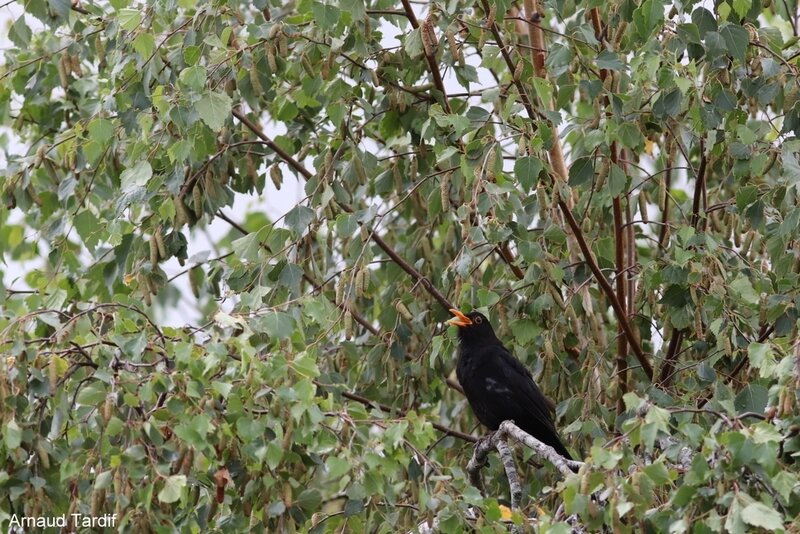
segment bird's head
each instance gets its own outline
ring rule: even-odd
[[[456,309],[450,309],[450,311],[455,317],[446,322],[447,324],[457,326],[459,339],[463,342],[478,343],[491,343],[496,341],[497,339],[489,320],[484,315],[479,312],[475,311],[465,314]]]

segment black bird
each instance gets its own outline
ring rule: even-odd
[[[480,422],[491,430],[497,430],[502,421],[511,420],[520,428],[540,441],[552,447],[564,458],[573,459],[559,438],[549,409],[550,403],[535,383],[529,370],[511,354],[496,336],[491,325],[485,316],[475,311],[466,314],[451,308],[451,313],[457,317],[446,322],[458,327],[460,353],[456,370],[458,380],[474,413]]]

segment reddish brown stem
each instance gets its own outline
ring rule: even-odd
[[[616,280],[616,296],[625,315],[627,316],[626,306],[627,302],[626,297],[627,271],[625,257],[625,239],[626,233],[623,227],[621,203],[620,197],[616,197],[612,200],[615,235],[615,262],[617,267]],[[622,413],[625,409],[623,395],[628,392],[627,373],[627,361],[628,343],[621,320],[618,324],[617,349],[617,375],[619,383],[618,413]]]
[[[523,279],[525,274],[523,270],[515,263],[515,258],[513,253],[509,247],[508,242],[504,242],[502,245],[498,245],[495,249],[502,259],[509,267],[517,279]]]
[[[700,157],[700,164],[698,169],[694,194],[692,210],[692,224],[697,230],[700,220],[700,208],[701,200],[705,200],[705,178],[707,163],[707,159],[705,155],[703,138],[701,138],[699,143]]]
[[[667,352],[662,365],[658,380],[659,387],[668,387],[672,380],[677,362],[677,356],[681,343],[683,334],[682,330],[674,329]]]
[[[448,99],[447,94],[435,55],[435,50],[430,49],[426,44],[424,55],[435,86],[442,94],[443,108],[450,114],[451,110]],[[402,0],[403,7],[406,15],[413,28],[418,29],[420,32],[433,31],[429,21],[425,21],[420,25],[409,0]],[[424,44],[426,42],[427,36],[421,35]]]
[[[387,405],[373,401],[361,395],[346,391],[342,391],[341,395],[346,398],[358,402],[367,406],[375,406],[388,413],[394,413],[404,418],[405,414],[403,410],[393,408]],[[479,441],[476,437],[451,428],[435,422],[431,422],[432,426],[438,430],[447,434],[461,439],[465,441],[473,443]],[[315,380],[315,384],[321,387],[331,387],[331,386]]]
[[[648,379],[653,380],[653,368],[640,346],[623,308],[617,298],[613,288],[601,270],[584,238],[579,225],[563,200],[559,200],[558,205],[572,231],[581,250],[586,262],[614,310],[618,320],[628,341]]]

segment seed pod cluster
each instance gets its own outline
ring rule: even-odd
[[[36,447],[36,451],[39,462],[41,466],[44,470],[48,470],[50,467],[50,460],[49,455],[41,440],[37,440]]]
[[[333,158],[334,154],[329,148],[325,153],[323,166],[320,170],[320,175],[324,183],[327,183],[330,174],[332,170],[333,162]]]
[[[55,355],[51,355],[48,362],[48,378],[51,390],[54,392],[57,385],[58,379],[58,374],[57,361]]]
[[[179,195],[173,195],[173,202],[176,211],[175,220],[175,225],[176,229],[180,228],[185,224],[193,225],[196,221],[193,214],[183,200]]]
[[[99,32],[95,37],[94,42],[95,52],[101,65],[105,64],[106,60],[106,50],[105,43],[102,38]]]
[[[67,89],[69,85],[69,75],[70,65],[69,61],[68,54],[64,53],[61,54],[57,63],[57,69],[61,86],[65,89]]]
[[[745,234],[745,238],[741,245],[741,254],[744,258],[748,256],[755,237],[756,233],[755,231],[751,229]]]
[[[443,175],[440,184],[440,192],[441,198],[442,212],[447,212],[450,208],[450,187],[452,172],[448,172]]]
[[[365,274],[366,269],[362,267],[357,270],[354,280],[354,283],[356,295],[359,298],[363,297],[365,290],[366,285],[364,280]]]
[[[344,321],[345,339],[348,340],[353,339],[354,335],[353,316],[348,307],[344,314]]]
[[[628,25],[627,21],[621,20],[618,24],[618,26],[613,38],[613,43],[616,45],[615,48],[618,48],[621,41],[625,34],[625,29],[626,31]]]
[[[544,349],[545,359],[548,361],[554,361],[555,355],[553,348],[551,339],[549,337],[545,337],[544,342]]]
[[[454,32],[450,30],[445,31],[445,35],[451,55],[457,62],[461,67],[465,67],[465,60],[463,52],[457,43]]]
[[[138,288],[141,290],[142,296],[146,304],[146,305],[150,306],[152,302],[152,294],[150,290],[150,287],[145,276],[141,273],[137,276]]]
[[[696,307],[694,311],[694,323],[695,333],[699,341],[705,340],[705,334],[702,319],[702,315],[699,307]]]
[[[106,395],[101,414],[102,418],[104,424],[107,424],[111,418],[114,404],[114,393],[110,393]]]
[[[496,170],[495,170],[497,162],[497,152],[493,146],[489,152],[486,159],[486,169],[485,169],[487,180],[494,182],[496,179]]]
[[[272,73],[276,73],[278,69],[276,57],[276,49],[274,44],[268,41],[265,45],[265,53],[267,60],[269,68]]]
[[[647,194],[643,187],[638,196],[638,202],[639,206],[640,216],[644,224],[649,224],[649,219],[647,209]]]
[[[410,322],[411,322],[415,319],[409,310],[402,301],[398,300],[395,305],[396,311],[405,319]]]
[[[153,236],[155,239],[158,251],[159,259],[165,259],[168,257],[167,252],[165,241],[163,236],[161,224],[155,228]]]
[[[282,181],[283,179],[282,172],[278,163],[274,163],[270,168],[269,172],[271,180],[272,180],[273,184],[277,190],[281,190]]]
[[[151,237],[148,242],[149,246],[149,257],[151,266],[154,268],[157,266],[159,258],[158,246],[154,237]]]
[[[250,64],[249,75],[250,82],[253,92],[256,97],[262,96],[263,92],[263,87],[260,81],[259,74],[256,61],[254,60]]]
[[[346,274],[342,273],[336,286],[335,297],[335,302],[338,306],[344,304],[345,293],[347,289],[348,280]]]
[[[522,73],[524,68],[524,61],[521,57],[517,62],[513,73],[513,81],[518,82],[521,78]]]
[[[196,219],[200,219],[203,214],[203,196],[200,184],[197,181],[192,189],[193,212]]]
[[[489,11],[486,18],[486,27],[490,28],[494,25],[496,16],[496,6],[493,2],[492,4],[491,2]]]
[[[666,184],[666,180],[659,180],[658,199],[658,203],[659,207],[663,210],[666,205],[667,195]]]
[[[193,294],[196,298],[200,298],[200,290],[205,273],[200,265],[196,265],[189,270],[189,277],[190,287]]]
[[[366,170],[361,159],[355,152],[353,155],[353,166],[360,185],[366,184],[367,180],[367,175]]]
[[[301,61],[301,65],[305,71],[307,75],[311,77],[315,77],[316,73],[310,61],[304,53],[300,55]],[[283,53],[282,55],[284,58],[285,56]]]
[[[537,185],[536,197],[539,210],[539,217],[542,221],[546,220],[548,214],[547,209],[549,205],[549,199],[544,185],[541,181]]]
[[[420,26],[420,35],[425,53],[429,57],[435,55],[438,44],[438,40],[433,27],[433,23],[430,19],[426,19]]]

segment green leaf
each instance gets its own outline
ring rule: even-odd
[[[518,182],[522,185],[525,190],[529,191],[534,188],[538,180],[539,175],[544,168],[543,162],[537,158],[532,156],[526,156],[517,159],[514,166],[514,172]]]
[[[366,9],[364,0],[339,0],[338,3],[344,12],[348,12],[353,21],[359,21],[363,19],[366,14]]]
[[[305,206],[298,204],[287,213],[285,217],[285,222],[287,226],[297,234],[302,234],[307,230],[310,223],[314,220],[315,214],[313,210]]]
[[[750,281],[745,275],[739,275],[730,285],[730,289],[740,296],[746,302],[752,304],[757,304],[760,300],[760,296],[757,294]]]
[[[703,7],[699,7],[693,11],[691,17],[692,23],[696,25],[699,31],[699,35],[703,36],[709,32],[716,32],[718,29],[716,18],[709,10]]]
[[[775,359],[772,351],[768,344],[760,343],[751,343],[748,347],[748,358],[752,366],[760,370],[760,377],[770,376],[775,367]]]
[[[612,164],[609,174],[608,180],[609,192],[611,196],[615,198],[621,195],[626,190],[627,180],[627,176],[623,170],[616,164]]]
[[[796,474],[787,472],[789,471],[779,470],[772,479],[772,485],[784,500],[788,501],[795,487],[797,487],[800,483]]]
[[[226,94],[214,92],[210,92],[205,95],[195,104],[195,108],[198,112],[201,118],[213,131],[217,132],[221,130],[230,115],[232,104],[231,99]]]
[[[12,419],[5,425],[4,437],[5,447],[10,451],[17,449],[21,445],[22,435],[22,430],[14,419]]]
[[[575,187],[590,183],[594,177],[594,159],[589,157],[583,157],[575,160],[572,164],[569,170],[569,185]]]
[[[325,462],[326,469],[329,479],[335,480],[339,479],[350,470],[351,464],[347,461],[331,455]]]
[[[153,35],[149,33],[139,33],[133,41],[133,47],[142,59],[148,59],[155,49],[155,39]]]
[[[741,512],[741,517],[744,522],[753,526],[763,528],[770,531],[775,531],[783,528],[783,517],[781,513],[773,508],[757,501],[746,505]]]
[[[196,65],[182,70],[179,76],[179,79],[182,84],[191,89],[198,92],[202,91],[206,84],[207,74],[206,68],[200,65]]]
[[[736,24],[726,24],[719,32],[725,42],[727,49],[731,56],[741,61],[745,61],[746,52],[749,45],[749,31],[743,27]]]
[[[114,125],[110,120],[101,118],[95,118],[89,123],[87,128],[91,139],[102,145],[106,144],[111,140],[114,135]]]
[[[202,51],[201,47],[192,45],[194,46],[188,46],[184,48],[183,53],[184,60],[187,65],[191,66],[195,65],[199,61],[202,56]]]
[[[127,31],[132,31],[138,28],[141,22],[142,11],[138,9],[120,9],[117,16],[120,26]]]
[[[757,384],[747,384],[737,395],[734,401],[734,405],[738,413],[750,412],[763,413],[768,401],[768,391],[764,386]]]
[[[103,225],[98,220],[96,216],[88,210],[84,210],[74,217],[73,221],[79,236],[90,251],[94,251],[95,247],[99,241],[99,231],[103,229]]]
[[[77,396],[76,401],[78,404],[86,406],[96,406],[104,402],[107,394],[107,389],[104,383],[98,380],[95,380],[81,388]]]
[[[272,227],[269,225],[265,225],[255,232],[250,233],[241,238],[235,240],[231,243],[231,247],[239,256],[242,260],[253,261],[257,261],[260,256],[260,252],[263,248],[262,241],[269,233]]]
[[[9,29],[8,37],[15,45],[21,48],[25,48],[29,45],[32,34],[30,29],[25,22],[24,16],[18,17]]]
[[[271,503],[267,508],[267,515],[270,517],[274,517],[282,515],[286,510],[285,504],[280,499]]]
[[[664,7],[660,0],[646,0],[636,9],[633,14],[634,25],[639,36],[643,38],[648,38],[656,28],[660,26],[664,19]]]
[[[290,315],[284,312],[278,311],[270,311],[259,318],[259,322],[264,331],[272,337],[279,339],[284,339],[290,337],[294,328],[295,322],[294,318]]]
[[[312,379],[319,377],[320,371],[314,356],[308,353],[303,353],[292,361],[292,368],[301,376]]]
[[[670,472],[664,464],[665,463],[659,461],[652,464],[648,465],[643,468],[644,473],[657,485],[663,485],[668,484],[671,480]]]
[[[612,70],[624,70],[624,65],[616,53],[609,50],[603,50],[597,57],[596,62],[598,68]]]
[[[682,97],[680,90],[676,89],[670,91],[661,93],[653,105],[653,112],[658,118],[663,119],[676,116],[681,109]]]
[[[174,475],[167,477],[163,488],[158,494],[159,501],[166,503],[172,503],[179,500],[183,489],[187,483],[187,477],[184,475]]]
[[[98,490],[105,489],[111,486],[113,479],[113,474],[111,470],[106,470],[96,475],[94,485],[94,489]]]
[[[314,2],[312,5],[312,10],[316,24],[324,31],[326,31],[336,27],[340,17],[340,13],[339,9],[332,5],[322,4],[318,2]]]
[[[121,186],[123,191],[129,191],[137,187],[145,187],[153,174],[151,164],[146,160],[142,160],[132,167],[124,170],[121,174],[120,177]]]

